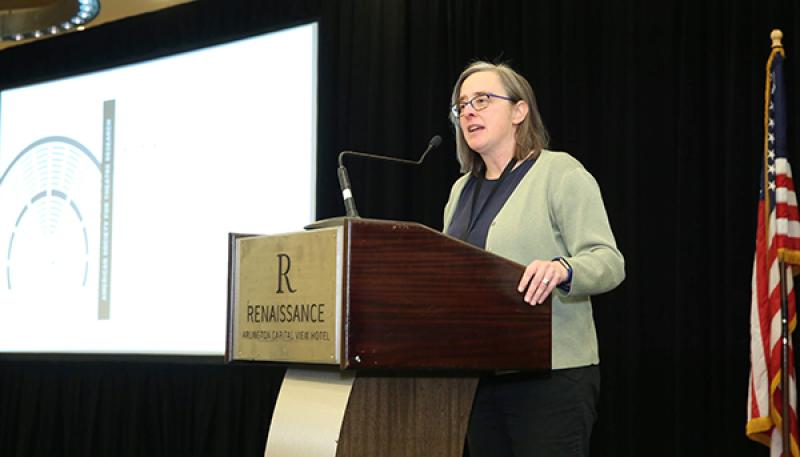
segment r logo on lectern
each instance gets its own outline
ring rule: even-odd
[[[277,253],[278,263],[278,288],[275,293],[284,293],[283,288],[283,281],[285,280],[287,289],[291,293],[295,293],[297,290],[292,288],[289,279],[288,274],[291,267],[291,260],[288,254],[282,253]]]

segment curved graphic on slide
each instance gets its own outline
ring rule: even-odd
[[[23,149],[0,174],[0,242],[5,241],[2,258],[5,264],[4,286],[9,290],[35,291],[47,288],[50,294],[77,288],[95,287],[90,280],[90,276],[96,277],[96,266],[101,196],[101,163],[89,149],[74,139],[61,136],[49,136],[36,141]]]

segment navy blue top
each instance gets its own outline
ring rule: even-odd
[[[475,246],[485,249],[486,239],[490,225],[521,180],[534,164],[535,160],[527,159],[507,174],[504,179],[491,180],[471,175],[464,187],[459,198],[454,214],[447,230],[447,234],[461,239]],[[475,207],[475,214],[470,214],[473,206],[473,197],[479,180],[483,180]],[[474,221],[470,232],[464,236],[470,221]],[[487,198],[491,195],[491,200],[487,202]]]

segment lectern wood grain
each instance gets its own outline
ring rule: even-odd
[[[414,223],[352,219],[347,221],[345,239],[346,262],[344,299],[343,368],[440,369],[484,370],[507,369],[550,370],[551,311],[550,301],[534,307],[525,303],[516,288],[523,266]]]
[[[342,427],[336,457],[361,457],[370,456],[393,457],[417,457],[421,456],[462,457],[469,416],[477,382],[475,377],[405,377],[401,376],[373,377],[360,375],[355,380]]]

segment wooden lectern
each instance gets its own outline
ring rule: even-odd
[[[231,236],[227,361],[265,361],[290,365],[269,431],[266,455],[339,456],[461,456],[474,392],[480,372],[499,370],[550,371],[551,357],[551,301],[531,308],[515,289],[525,267],[416,223],[344,218],[339,226],[292,234],[268,236]],[[339,394],[339,411],[324,417],[337,407],[320,404]],[[327,386],[339,392],[328,395]],[[290,367],[299,367],[296,376]]]

